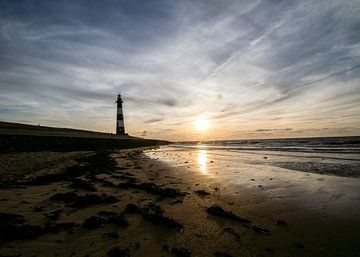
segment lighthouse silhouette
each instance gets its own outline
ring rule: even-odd
[[[121,97],[121,94],[119,94],[118,93],[116,102],[117,104],[117,117],[116,130],[116,134],[119,135],[125,135],[124,119],[123,114],[123,109],[122,105],[123,101]]]

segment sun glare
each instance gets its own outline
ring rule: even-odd
[[[208,129],[209,127],[209,121],[205,119],[198,119],[196,122],[196,126],[197,130],[204,131]]]

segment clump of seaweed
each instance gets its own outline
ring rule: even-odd
[[[205,209],[210,214],[220,217],[226,218],[229,219],[242,223],[251,223],[251,221],[246,219],[242,218],[239,216],[230,211],[228,211],[222,208],[221,206],[217,205],[213,205]]]
[[[128,204],[125,210],[126,213],[137,213],[141,215],[144,219],[148,220],[153,223],[159,225],[163,225],[170,228],[181,229],[183,228],[183,225],[176,221],[168,217],[164,216],[164,212],[159,205],[157,205],[153,203],[150,203],[140,208],[139,207],[133,204]]]
[[[87,229],[94,229],[99,227],[104,224],[113,224],[117,225],[121,227],[126,227],[130,224],[129,223],[125,218],[124,213],[119,214],[115,212],[104,211],[100,211],[97,216],[92,216],[86,219],[83,224],[83,227]]]
[[[7,213],[0,213],[0,243],[16,240],[25,239],[30,239],[35,238],[41,235],[45,232],[43,227],[35,225],[24,224],[25,220],[23,216],[17,214]]]
[[[78,160],[80,163],[71,167],[67,168],[64,172],[47,174],[37,176],[30,181],[25,182],[25,184],[32,185],[39,185],[48,184],[59,181],[72,181],[76,178],[85,175],[90,179],[94,178],[96,174],[103,173],[108,173],[113,171],[117,169],[116,161],[111,158],[110,155],[111,152],[107,150],[101,150],[92,155]],[[92,189],[88,191],[93,191],[94,189],[82,183],[83,188]]]
[[[272,233],[267,229],[256,225],[255,225],[253,225],[252,228],[256,233],[261,234],[268,235]]]
[[[64,202],[71,207],[76,208],[83,208],[88,206],[91,205],[97,204],[112,203],[119,201],[116,197],[107,195],[105,194],[100,195],[94,194],[79,195],[73,192],[68,192],[64,193],[58,193],[50,197],[50,200],[56,201],[60,201]]]
[[[17,214],[7,213],[0,213],[0,244],[6,242],[15,241],[13,240],[33,239],[47,233],[57,233],[61,231],[71,231],[76,224],[74,223],[61,223],[43,226],[35,225],[25,224],[25,220],[23,216]]]
[[[189,249],[182,247],[173,247],[166,244],[165,243],[162,247],[162,251],[164,251],[169,252],[173,254],[177,257],[191,257],[191,253]]]

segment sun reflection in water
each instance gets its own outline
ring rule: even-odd
[[[199,149],[198,152],[198,160],[200,171],[204,174],[208,173],[207,172],[207,151],[203,149]]]

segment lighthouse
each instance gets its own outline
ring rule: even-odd
[[[123,111],[122,104],[123,102],[120,94],[118,94],[116,102],[117,104],[117,115],[116,130],[116,134],[119,135],[125,135],[124,119],[123,115]]]

